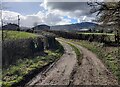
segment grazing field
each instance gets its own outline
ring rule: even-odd
[[[22,39],[33,38],[37,37],[37,35],[30,33],[24,32],[14,31],[10,31],[4,30],[3,33],[3,39],[6,40],[11,40]]]
[[[91,34],[98,35],[115,35],[112,33],[86,33],[80,32],[77,34],[88,34],[93,35]]]

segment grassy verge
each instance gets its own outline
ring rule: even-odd
[[[96,54],[97,54],[98,58],[100,58],[105,64],[108,68],[108,69],[112,71],[112,73],[118,77],[119,83],[120,81],[120,72],[119,63],[119,59],[118,61],[116,54],[117,56],[117,48],[113,47],[112,49],[111,47],[111,51],[109,46],[109,49],[106,47],[101,46],[104,45],[102,43],[92,42],[93,43],[86,41],[78,40],[74,41],[76,40],[70,40],[73,41],[78,44],[90,50]]]
[[[58,59],[62,56],[63,52],[63,48],[59,43],[59,45],[58,49],[54,50],[47,50],[45,51],[45,55],[43,56],[38,56],[30,58],[26,58],[22,60],[18,60],[16,64],[14,65],[12,65],[6,69],[3,69],[2,81],[2,85],[6,87],[7,86],[14,86],[14,84],[20,83],[24,78],[25,80],[25,76],[28,75],[34,71],[39,69],[49,64],[50,63],[51,63]]]
[[[33,38],[37,37],[37,35],[30,33],[17,31],[10,31],[4,30],[3,33],[3,39],[6,40],[13,40],[20,39]]]
[[[77,55],[78,65],[81,65],[82,56],[80,50],[74,45],[68,42],[67,44],[68,44],[72,47],[76,54]]]
[[[78,62],[78,65],[81,65],[82,55],[79,49],[74,45],[70,42],[66,42],[65,40],[67,40],[63,38],[59,38],[59,40],[64,42],[71,46],[74,51],[75,51]]]

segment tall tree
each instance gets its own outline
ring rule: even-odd
[[[91,12],[90,10],[91,13],[96,13],[97,11],[97,16],[99,16],[98,21],[101,22],[103,23],[101,24],[108,25],[109,24],[114,26],[114,31],[116,32],[115,35],[115,39],[118,44],[118,56],[120,59],[120,0],[115,0],[112,2],[106,2],[108,1],[104,2],[88,2],[88,4],[91,8]]]
[[[98,21],[101,22],[102,22],[102,24],[106,25],[110,24],[115,26],[114,27],[116,34],[116,39],[117,37],[116,42],[118,42],[119,45],[120,43],[119,44],[120,40],[119,42],[120,36],[120,1],[116,2],[89,2],[88,5],[90,5],[92,7],[90,12],[93,13],[97,12],[97,16],[99,16],[99,17]]]

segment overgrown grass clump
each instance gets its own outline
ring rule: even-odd
[[[17,31],[12,31],[4,30],[3,33],[3,39],[6,40],[12,40],[23,39],[32,38],[36,38],[37,36],[37,35],[30,33]]]

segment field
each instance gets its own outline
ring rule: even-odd
[[[3,39],[6,40],[13,40],[22,39],[33,38],[37,37],[37,35],[30,33],[25,32],[13,31],[9,31],[5,30],[4,32],[3,30]]]
[[[98,35],[115,35],[112,33],[86,33],[80,32],[77,34],[88,34],[93,35],[91,34]]]
[[[115,41],[115,34],[113,33],[85,33],[81,32],[80,34],[80,32],[77,34],[89,35],[96,35],[100,36],[105,35],[109,38],[110,41]]]

